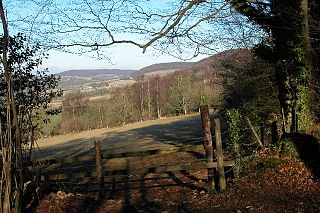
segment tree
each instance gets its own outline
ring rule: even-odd
[[[238,46],[247,47],[257,42],[261,34],[257,27],[247,22],[245,17],[239,15],[230,9],[230,2],[223,0],[213,1],[195,0],[189,1],[185,0],[179,1],[166,0],[160,2],[155,0],[129,1],[120,1],[112,0],[108,1],[86,0],[78,2],[70,1],[61,1],[29,1],[24,6],[33,10],[38,7],[39,12],[26,16],[22,15],[16,5],[12,2],[12,12],[17,18],[13,22],[15,27],[23,30],[49,47],[80,54],[87,52],[96,53],[99,58],[109,57],[107,48],[118,44],[138,46],[144,52],[151,47],[155,48],[158,52],[169,54],[181,59],[193,58],[201,53],[210,53]],[[20,2],[19,7],[24,3]],[[237,39],[241,37],[246,39]]]
[[[274,78],[274,73],[275,71],[273,65],[262,60],[258,57],[251,55],[243,64],[225,63],[224,65],[227,71],[223,81],[223,88],[222,99],[224,100],[223,107],[226,110],[236,109],[240,113],[242,117],[248,117],[252,121],[254,121],[257,127],[261,123],[265,123],[269,120],[274,120],[273,115],[278,114],[279,103],[277,97],[278,92]]]
[[[5,16],[2,1],[0,1],[0,13],[3,29],[3,33],[2,58],[2,63],[4,72],[4,76],[7,88],[6,97],[5,95],[4,101],[6,104],[6,114],[4,124],[2,124],[2,120],[0,119],[1,125],[0,132],[0,136],[3,166],[2,167],[1,190],[0,195],[1,211],[5,213],[9,213],[11,210],[11,204],[12,189],[14,184],[14,180],[15,176],[18,183],[15,188],[17,192],[17,197],[15,201],[17,212],[21,212],[22,197],[23,177],[22,149],[20,137],[20,131],[18,123],[17,112],[15,106],[13,89],[11,81],[11,77],[9,72],[8,57],[9,35],[6,17]],[[11,125],[12,121],[11,112],[14,116],[13,125],[15,127],[15,131],[12,138],[13,129]],[[13,174],[12,175],[12,171],[17,173]],[[19,172],[15,171],[16,168]]]
[[[133,93],[133,97],[132,101],[136,103],[136,106],[138,106],[138,110],[140,115],[140,121],[146,120],[150,120],[154,118],[154,110],[156,109],[157,113],[156,117],[159,118],[161,117],[161,112],[159,102],[160,91],[160,87],[159,80],[160,82],[160,77],[151,78],[147,78],[143,75],[135,77],[136,82],[132,87]]]
[[[10,212],[13,205],[16,212],[22,212],[23,197],[24,169],[24,162],[30,160],[32,151],[34,147],[34,133],[38,126],[39,119],[38,114],[39,109],[45,108],[47,114],[54,114],[58,111],[48,109],[49,102],[56,96],[61,95],[61,91],[56,89],[58,82],[58,78],[53,75],[47,75],[45,70],[36,69],[41,63],[42,55],[38,55],[39,46],[27,46],[25,38],[21,33],[11,38],[6,31],[0,41],[2,60],[0,75],[0,134],[3,162],[1,185],[0,197],[2,212]],[[13,194],[12,188],[16,196],[12,200]],[[14,206],[11,201],[15,202]],[[2,20],[4,24],[4,16]]]
[[[147,101],[146,98],[147,95],[146,94],[148,91],[145,78],[144,75],[140,75],[142,76],[138,76],[135,78],[136,82],[133,86],[134,94],[136,96],[135,100],[139,102],[137,104],[141,123],[144,119],[145,121],[145,102]]]
[[[58,82],[59,78],[54,75],[47,75],[47,70],[37,69],[40,64],[42,59],[45,55],[37,53],[40,51],[39,45],[31,46],[26,46],[26,37],[20,33],[13,37],[9,37],[8,57],[9,73],[11,77],[13,85],[19,85],[12,88],[15,95],[14,101],[17,108],[17,112],[19,119],[22,141],[34,141],[34,132],[38,129],[39,115],[39,109],[45,109],[45,113],[50,115],[59,111],[50,109],[48,104],[53,98],[62,94],[62,90],[57,90]],[[0,73],[1,78],[0,83],[0,97],[5,98],[8,88],[3,77],[4,73]],[[5,107],[5,102],[1,102],[0,107],[1,111],[4,111]],[[3,46],[3,37],[0,40],[0,45]],[[4,121],[4,115],[2,115],[2,120]],[[31,145],[30,150],[32,150],[33,143]]]
[[[297,132],[296,125],[296,115],[298,114],[302,123],[310,122],[311,118],[310,110],[310,89],[309,84],[313,76],[316,76],[319,69],[319,47],[317,47],[319,43],[317,39],[319,36],[319,32],[309,30],[315,28],[308,25],[315,21],[319,23],[319,17],[318,12],[315,12],[314,8],[319,8],[319,2],[311,0],[289,0],[259,1],[235,0],[230,2],[235,9],[263,28],[266,32],[270,32],[271,36],[271,42],[261,48],[264,55],[269,55],[268,59],[276,65],[276,77],[279,93],[279,100],[281,107],[283,119],[283,133]]]
[[[62,103],[63,106],[63,110],[66,114],[66,119],[74,119],[79,116],[85,113],[86,109],[87,109],[88,105],[89,98],[83,93],[79,91],[78,91],[67,94],[66,96]]]
[[[196,89],[194,96],[195,94],[195,108],[201,109],[200,108],[201,105],[205,105],[212,106],[213,102],[212,98],[212,94],[213,94],[218,91],[213,91],[211,87],[204,81],[199,81],[195,83],[194,86]],[[217,104],[216,102],[215,104]]]
[[[161,102],[161,93],[163,96],[164,90],[163,92],[164,88],[165,85],[163,85],[164,83],[163,79],[158,75],[156,76],[149,79],[149,80],[151,87],[151,91],[150,91],[152,99],[153,107],[155,111],[156,116],[154,116],[158,119],[162,117],[162,111],[163,105]]]
[[[83,119],[82,115],[87,111],[88,107],[89,99],[85,94],[80,91],[76,91],[68,94],[66,96],[62,103],[62,122],[61,126],[63,127],[63,131],[66,132],[76,132],[81,131],[85,129],[85,125],[83,125]]]
[[[123,125],[138,120],[135,115],[136,113],[134,107],[133,101],[129,99],[131,95],[130,92],[133,92],[125,88],[117,88],[112,92],[111,96],[112,106],[111,112],[112,110],[112,114],[111,114],[113,122],[117,125]]]
[[[171,87],[170,88],[170,94],[169,98],[171,106],[171,111],[175,114],[187,114],[187,113],[192,107],[192,81],[191,77],[189,73],[177,72],[174,75],[174,81]]]

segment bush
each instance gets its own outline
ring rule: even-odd
[[[293,139],[289,137],[286,137],[280,141],[281,152],[281,156],[286,157],[296,158],[300,158],[299,151],[298,151]]]
[[[61,132],[62,115],[60,112],[59,114],[47,116],[48,115],[43,115],[42,117],[43,121],[44,119],[49,120],[40,126],[41,132],[43,135],[47,136],[51,136],[60,134]]]

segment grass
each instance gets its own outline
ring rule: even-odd
[[[200,115],[197,114],[166,118],[150,121],[125,125],[120,127],[97,129],[78,133],[61,135],[51,137],[40,140],[36,144],[40,147],[36,151],[37,160],[48,159],[54,159],[72,157],[88,156],[94,154],[94,140],[101,140],[102,150],[103,153],[117,153],[156,150],[164,150],[161,154],[150,155],[143,157],[126,157],[110,159],[104,161],[104,169],[109,170],[136,169],[163,166],[173,166],[177,164],[187,164],[204,158],[204,151],[201,145],[184,152],[170,152],[171,149],[202,144],[202,129]],[[58,165],[53,165],[42,169],[42,172],[47,172],[52,174],[74,172],[74,173],[91,171],[95,169],[94,162],[88,162]]]
[[[50,119],[50,122],[46,123],[47,124],[41,123],[40,122],[41,130],[43,133],[43,135],[58,135],[60,132],[61,125],[62,119],[62,113],[59,113],[55,115],[49,115],[51,116],[42,115],[45,117]]]
[[[168,149],[185,145],[190,145],[196,143],[201,144],[202,131],[200,115],[196,114],[183,116],[166,118],[155,120],[124,125],[120,127],[96,129],[94,130],[77,133],[61,135],[45,138],[37,142],[42,154],[41,155],[52,158],[63,157],[83,156],[93,153],[93,140],[100,140],[102,143],[103,152],[115,153],[116,152],[139,151],[154,149]]]

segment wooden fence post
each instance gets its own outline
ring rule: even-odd
[[[96,166],[97,178],[99,186],[99,197],[101,200],[104,196],[104,191],[105,193],[104,186],[104,178],[102,164],[102,157],[101,146],[101,142],[99,141],[94,141],[95,152]]]
[[[223,154],[222,144],[221,131],[221,125],[220,118],[214,118],[215,136],[216,146],[217,164],[218,171],[219,175],[219,183],[220,191],[224,191],[226,188],[226,183],[224,167]]]
[[[201,105],[200,108],[201,117],[204,136],[204,142],[203,144],[207,161],[208,163],[213,162],[214,156],[214,152],[212,143],[211,126],[210,122],[208,106],[206,105]],[[214,168],[210,168],[209,170],[208,168],[208,188],[211,190],[215,190],[215,185],[214,176],[215,170]]]
[[[277,121],[273,121],[271,124],[271,129],[272,139],[272,143],[273,145],[277,145],[277,143],[279,138],[277,126]]]
[[[265,139],[265,131],[264,124],[262,123],[260,123],[260,136],[261,140],[260,138],[262,144],[265,145],[267,145]]]

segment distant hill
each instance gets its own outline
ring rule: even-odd
[[[87,77],[91,77],[99,75],[108,75],[106,74],[115,75],[129,75],[132,73],[138,71],[136,70],[132,70],[114,69],[80,69],[78,70],[70,70],[59,73],[58,73],[55,75],[62,76],[68,76]]]
[[[227,70],[225,69],[228,65],[232,66],[237,64],[246,63],[251,59],[251,51],[248,49],[234,49],[230,50],[227,50],[211,56],[203,59],[197,62],[182,62],[162,63],[150,65],[130,74],[132,76],[137,76],[153,72],[164,70],[178,70],[196,72],[194,73],[209,70]]]
[[[227,50],[211,56],[207,58],[201,60],[195,63],[191,66],[184,69],[184,70],[196,72],[208,70],[212,70],[223,69],[227,68],[229,66],[233,66],[237,64],[244,64],[248,62],[248,61],[252,59],[251,55],[251,51],[248,49],[234,49],[230,50]]]
[[[160,63],[151,65],[143,68],[139,70],[119,69],[88,69],[70,70],[66,71],[56,74],[57,75],[62,76],[61,83],[62,86],[79,85],[92,82],[112,80],[118,79],[124,79],[141,75],[147,74],[160,75],[167,75],[177,70],[196,73],[206,71],[213,71],[222,78],[228,71],[228,66],[230,67],[248,63],[252,58],[250,50],[246,49],[235,49],[231,50],[227,50],[211,56],[201,60],[197,62],[182,62]],[[82,77],[88,77],[91,79],[85,79]]]
[[[195,63],[193,62],[172,62],[168,63],[160,63],[151,65],[143,68],[133,73],[131,73],[131,76],[137,76],[152,72],[164,70],[177,70],[192,66]]]

